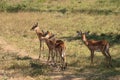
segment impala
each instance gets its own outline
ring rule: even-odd
[[[105,40],[98,40],[100,41],[96,40],[88,40],[86,37],[87,34],[89,34],[89,31],[84,33],[80,32],[82,31],[77,31],[77,34],[81,36],[82,38],[82,40],[86,46],[87,46],[91,53],[91,64],[93,64],[94,53],[95,51],[99,51],[102,52],[103,56],[104,55],[110,66],[112,66],[111,63],[111,56],[109,52],[109,43]]]
[[[42,37],[44,37],[48,32],[49,31],[45,32],[42,30],[41,32],[40,29],[38,26],[38,23],[37,23],[35,24],[34,24],[32,28],[29,30],[34,30],[36,33],[38,37],[40,44],[40,48],[39,59],[41,56],[42,46],[44,51],[44,47],[43,42],[41,38]],[[49,37],[51,35],[50,32],[49,35],[46,36]]]
[[[57,62],[57,58],[61,58],[60,59],[60,62],[62,66],[62,68],[64,68],[65,69],[67,65],[66,60],[65,50],[66,50],[65,44],[62,40],[50,39],[55,35],[51,35],[53,36],[49,38],[47,36],[46,38],[47,34],[45,37],[42,37],[43,41],[44,39],[47,45],[49,50],[49,54],[47,62],[48,62],[50,58],[50,54],[54,63],[55,62],[56,63]],[[56,59],[54,62],[54,58],[56,57]],[[48,34],[49,34],[49,33],[48,32]],[[55,53],[54,54],[54,52],[55,52]],[[59,57],[57,57],[57,56],[58,56]]]

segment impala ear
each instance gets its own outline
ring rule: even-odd
[[[76,31],[77,35],[78,36],[82,35],[82,32],[80,31]]]
[[[43,35],[45,33],[43,29],[42,31]]]
[[[38,22],[34,25],[38,26]]]
[[[37,23],[33,25],[33,27],[29,30],[34,30],[38,25],[38,21]]]
[[[79,33],[79,31],[76,31],[76,33]]]
[[[35,23],[33,27],[36,28],[38,25],[38,21],[36,24]]]
[[[43,36],[45,36],[49,34],[49,31],[46,31],[46,32],[42,30]]]
[[[88,31],[84,34],[88,35],[90,32],[91,31]]]
[[[90,32],[91,31],[86,32],[89,34]]]
[[[46,32],[49,33],[49,31]]]

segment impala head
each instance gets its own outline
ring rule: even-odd
[[[33,30],[35,31],[40,28],[38,26],[38,21],[37,23],[33,25],[33,27],[29,30]]]
[[[54,37],[55,35],[48,31],[46,31],[48,32],[44,33],[44,36],[40,38],[43,39],[50,39]]]
[[[84,32],[84,33],[81,31],[76,31],[78,36],[81,36],[83,41],[86,41],[86,37],[89,33],[91,31]]]

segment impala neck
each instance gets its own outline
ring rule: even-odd
[[[41,33],[39,28],[35,29],[35,31],[39,39],[40,41],[43,34]]]
[[[41,33],[39,28],[38,26],[35,30],[35,31],[37,34]]]
[[[49,49],[52,48],[54,48],[52,47],[56,44],[54,42],[46,38],[45,37],[45,41]]]
[[[50,42],[48,39],[44,38],[45,42],[47,45],[48,47]]]
[[[86,46],[87,44],[88,46],[88,43],[85,33],[82,37],[82,39]]]

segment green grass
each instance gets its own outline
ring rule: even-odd
[[[120,6],[119,4],[120,0],[115,0],[117,1],[111,0],[94,0],[90,1],[86,0],[66,0],[62,1],[58,0],[59,1],[51,0],[16,0],[18,1],[10,0],[11,1],[2,0],[0,3],[0,11],[14,12],[23,11],[33,11],[48,12],[60,12],[64,14],[64,13],[69,12],[79,12],[91,14],[110,14],[114,13],[115,14],[119,14],[120,12]]]
[[[9,3],[5,1],[4,3],[0,1],[0,10],[2,11],[0,14],[0,32],[1,32],[0,36],[4,37],[7,42],[11,44],[15,45],[20,49],[25,50],[29,55],[30,56],[38,56],[39,52],[39,41],[36,36],[35,32],[31,31],[30,30],[34,23],[38,22],[39,24],[40,29],[42,30],[42,29],[46,31],[48,30],[56,35],[57,38],[64,40],[67,48],[66,52],[67,54],[68,69],[66,70],[77,76],[78,77],[83,77],[87,79],[88,80],[100,80],[113,79],[120,75],[120,64],[119,66],[120,60],[120,28],[120,16],[119,12],[120,12],[119,0],[113,1],[115,0],[68,0],[63,1],[57,0],[59,1],[47,0],[39,0],[41,2],[38,2],[38,0],[34,0],[31,2],[32,0],[27,1],[25,0],[24,1],[18,0],[14,3],[11,2],[12,0]],[[26,58],[21,58],[14,56],[15,57],[6,57],[5,59],[10,58],[11,60],[12,61],[7,60],[8,64],[6,64],[0,67],[1,69],[5,69],[5,68],[13,70],[17,70],[22,74],[26,74],[25,76],[29,75],[37,80],[39,80],[41,76],[47,80],[51,79],[45,74],[43,73],[49,72],[51,71],[49,67],[44,64],[42,64],[38,61],[34,61],[33,59],[25,57]],[[88,37],[89,39],[93,39],[100,40],[105,39],[109,41],[111,46],[110,49],[110,53],[113,59],[113,65],[114,67],[109,69],[105,67],[105,62],[104,58],[102,54],[97,52],[95,53],[94,62],[94,66],[90,66],[90,53],[89,51],[82,41],[80,37],[76,37],[76,32],[77,30],[88,31],[90,31],[90,35]],[[15,6],[16,12],[17,13],[8,13],[9,11],[7,7],[7,6],[12,6],[8,8],[10,8],[13,12],[15,11],[11,7]],[[44,53],[43,51],[43,55],[46,57],[43,59],[47,60],[47,58],[48,50],[46,46]],[[28,70],[21,71],[21,69],[25,69],[28,68]],[[5,8],[1,7],[5,3],[4,7]],[[63,79],[67,77],[65,76],[64,75]],[[27,12],[27,11],[31,11],[32,12]],[[8,55],[8,53],[5,54]],[[25,7],[22,6],[24,5]],[[19,8],[21,9],[16,9]],[[37,11],[39,12],[34,12]]]

